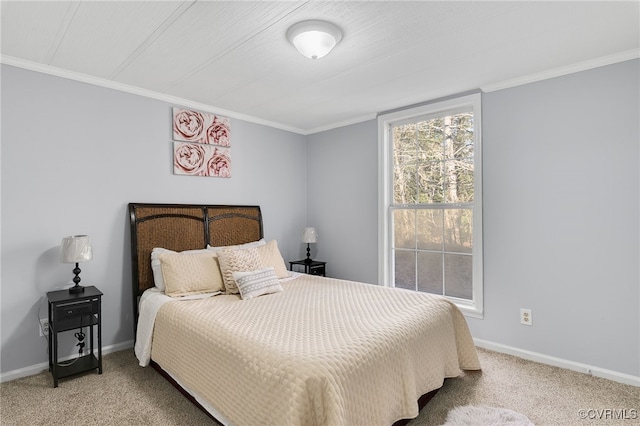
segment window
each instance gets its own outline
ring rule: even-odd
[[[380,148],[380,207],[380,263],[379,279],[384,285],[443,295],[451,299],[468,315],[482,318],[482,271],[481,124],[480,94],[474,94],[379,116]]]

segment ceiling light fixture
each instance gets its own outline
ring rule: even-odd
[[[296,48],[301,54],[311,59],[317,59],[326,56],[340,41],[342,37],[342,33],[339,28],[330,22],[319,20],[307,20],[295,24],[288,29],[287,34],[287,38]]]

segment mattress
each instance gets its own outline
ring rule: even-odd
[[[477,370],[480,365],[465,319],[455,305],[443,297],[405,290],[308,275],[282,283],[284,291],[247,300],[235,295],[220,295],[198,300],[181,300],[157,304],[150,349],[151,358],[195,396],[209,404],[232,425],[390,425],[401,418],[412,418],[418,415],[418,397],[442,386],[444,379],[457,376],[464,370]]]

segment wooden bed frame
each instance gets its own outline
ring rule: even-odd
[[[137,329],[138,307],[139,298],[145,290],[154,286],[150,261],[152,249],[158,247],[176,251],[180,251],[205,248],[209,245],[215,247],[242,244],[263,238],[263,227],[260,206],[203,205],[199,204],[164,204],[130,203],[129,209],[131,236],[132,282],[134,325],[134,337]]]
[[[206,248],[208,244],[213,247],[236,245],[258,240],[264,237],[261,211],[259,206],[208,205],[196,204],[165,204],[129,203],[131,237],[132,285],[134,324],[134,336],[136,335],[139,298],[145,290],[154,286],[150,261],[152,248],[157,247],[178,251]],[[151,365],[191,401],[217,422],[216,418],[203,407],[184,389],[177,383],[157,364],[152,360]],[[421,410],[436,393],[437,389],[422,396],[418,401]],[[397,421],[393,426],[398,426],[408,423],[410,419]]]

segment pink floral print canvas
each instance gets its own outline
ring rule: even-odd
[[[228,118],[202,112],[174,107],[173,111],[173,135],[174,143],[174,174],[180,175],[207,176],[227,178],[231,178],[231,171],[230,148],[231,144],[230,131],[230,123]]]
[[[227,147],[231,147],[230,130],[230,123],[228,118],[206,113],[173,107],[173,140],[178,141],[193,142]]]
[[[226,178],[231,178],[231,170],[230,149],[224,147],[199,143],[174,142],[174,174],[179,175],[206,176]]]

